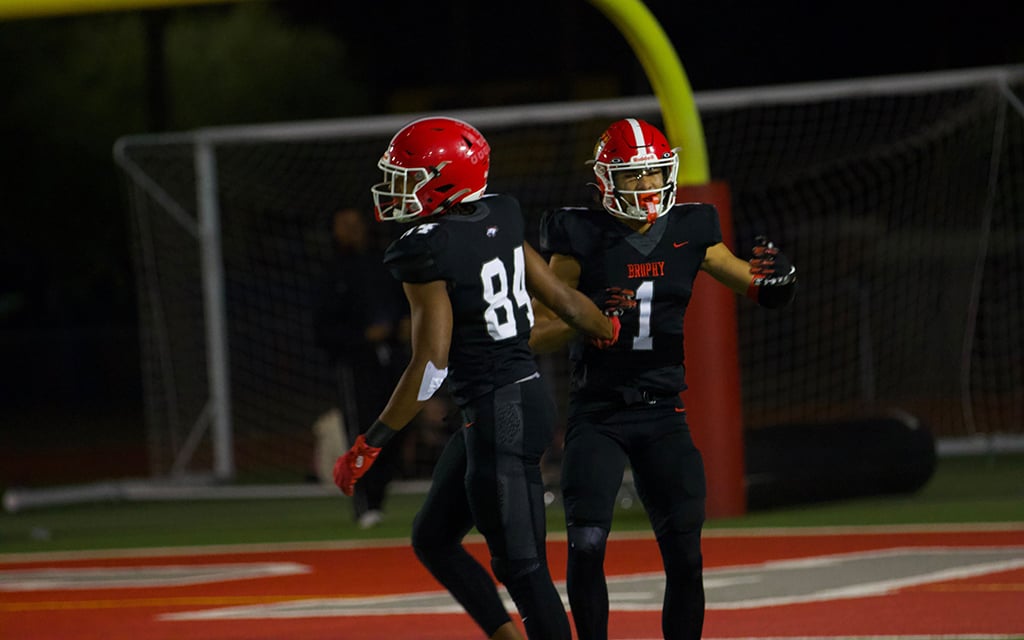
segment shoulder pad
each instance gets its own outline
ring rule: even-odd
[[[420,283],[443,279],[442,268],[437,256],[441,255],[447,239],[447,234],[443,232],[442,225],[436,222],[427,222],[418,225],[409,230],[389,246],[385,254],[383,262],[388,267],[395,278],[403,282]]]
[[[608,216],[607,212],[581,207],[566,207],[544,212],[541,219],[539,241],[540,251],[547,254],[556,253],[566,255],[580,255],[590,251],[596,239],[601,233],[599,221],[604,219],[603,216]]]

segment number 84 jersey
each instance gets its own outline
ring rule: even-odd
[[[419,283],[441,280],[446,282],[453,313],[453,331],[449,357],[449,383],[453,398],[460,405],[493,389],[528,377],[538,370],[528,343],[534,317],[525,279],[524,224],[518,201],[510,196],[492,195],[473,203],[471,210],[432,217],[408,230],[387,249],[384,260],[394,277],[402,282]]]
[[[624,316],[619,340],[611,349],[599,350],[578,339],[570,348],[572,391],[597,394],[627,388],[670,394],[685,389],[683,318],[693,290],[693,284],[709,247],[722,241],[717,210],[711,204],[689,203],[675,206],[665,215],[657,219],[645,234],[638,233],[602,209],[588,208],[564,208],[544,213],[541,221],[540,248],[546,254],[558,253],[576,258],[581,268],[578,290],[591,297],[608,287],[623,287],[637,292],[637,313]]]

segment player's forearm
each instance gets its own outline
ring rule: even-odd
[[[608,317],[584,294],[555,280],[557,285],[550,288],[542,287],[537,289],[535,295],[545,306],[572,329],[579,333],[601,340],[611,339],[615,333],[614,329]]]
[[[570,300],[559,315],[564,320],[577,331],[591,337],[605,340],[613,338],[615,331],[609,319],[587,296],[575,289],[570,289],[568,297]]]
[[[559,318],[537,320],[532,330],[529,343],[532,350],[537,354],[549,353],[561,349],[578,334],[575,330]]]
[[[397,431],[403,428],[412,421],[424,405],[442,384],[447,374],[447,368],[441,369],[428,360],[414,358],[407,367],[392,393],[389,401],[377,420]]]

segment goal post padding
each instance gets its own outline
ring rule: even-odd
[[[709,518],[738,516],[746,512],[745,465],[736,296],[732,291],[716,282],[702,271],[694,284],[692,304],[687,308],[684,330],[687,390],[682,394],[687,410],[687,418],[695,443],[703,455],[707,486],[706,512]],[[702,185],[680,186],[678,202],[707,202],[715,205],[718,210],[723,241],[733,252],[737,252],[733,227],[728,185],[720,180]]]

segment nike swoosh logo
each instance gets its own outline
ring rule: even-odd
[[[676,413],[685,413],[687,409],[683,408],[675,407],[674,409]]]
[[[474,425],[475,424],[475,420],[471,422],[465,423],[463,427],[468,428]]]
[[[675,248],[679,248],[689,243],[687,242],[689,241],[685,241],[681,242],[673,242],[673,247]]]

